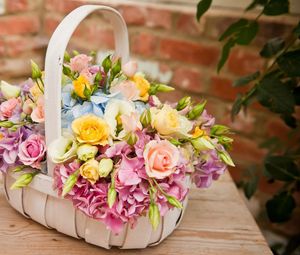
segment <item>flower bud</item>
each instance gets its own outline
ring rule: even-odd
[[[111,55],[109,55],[103,60],[102,65],[105,72],[105,73],[109,73],[108,72],[111,68],[112,64],[111,57]]]
[[[198,151],[212,149],[214,149],[214,145],[210,142],[210,139],[206,136],[202,136],[194,139],[191,139],[191,142],[194,148]]]
[[[151,123],[151,113],[149,109],[147,110],[146,110],[142,113],[140,117],[140,121],[144,128],[145,127],[146,127],[150,125]]]
[[[108,176],[113,169],[113,161],[109,158],[104,158],[100,160],[98,170],[99,176],[104,178]]]
[[[37,79],[42,78],[42,73],[40,69],[36,63],[32,60],[31,61],[32,77],[32,79],[36,80]]]
[[[64,184],[62,194],[63,197],[70,192],[76,183],[78,179],[79,175],[79,170],[76,171],[68,177],[68,178]]]
[[[32,101],[33,100],[27,99],[24,103],[22,109],[25,114],[30,115],[32,112],[35,105]]]
[[[151,203],[149,207],[149,218],[151,223],[154,230],[156,230],[159,225],[160,221],[160,212],[158,207],[155,203]]]
[[[191,104],[191,97],[187,96],[186,96],[181,99],[179,101],[176,107],[177,110],[180,111],[184,109]]]
[[[22,166],[18,166],[10,170],[12,171],[16,173],[16,172],[20,172],[21,171],[25,168],[27,167],[24,165]]]
[[[230,132],[229,128],[223,125],[214,125],[211,129],[211,134],[214,135],[221,135],[230,133]]]
[[[80,146],[79,146],[77,150],[77,155],[80,160],[85,161],[86,161],[95,157],[98,151],[98,148],[95,146],[93,146],[88,144],[84,144]]]
[[[0,121],[0,127],[7,128],[12,128],[15,124],[13,122],[9,121]]]
[[[201,115],[204,110],[206,103],[206,101],[202,102],[204,103],[198,104],[194,107],[193,107],[191,111],[188,112],[187,117],[188,119],[193,120],[197,118]]]
[[[131,132],[127,134],[125,138],[125,139],[127,143],[128,144],[132,146],[137,143],[138,138],[136,134],[132,132]]]
[[[158,93],[159,92],[170,92],[174,90],[174,88],[164,84],[154,84],[152,85],[151,86],[149,92],[150,95],[154,95]]]
[[[181,208],[183,208],[182,204],[175,198],[176,197],[170,196],[165,197],[167,198],[168,203],[177,208],[183,209]]]
[[[22,175],[14,182],[10,188],[11,189],[15,189],[22,188],[27,186],[32,182],[33,178],[38,172],[35,172],[31,173],[26,173]]]
[[[4,81],[1,81],[1,92],[4,98],[8,100],[9,99],[13,98],[17,98],[20,94],[21,90],[21,88],[17,86],[14,86]]]
[[[218,151],[219,158],[225,163],[230,166],[234,167],[235,165],[227,151]]]
[[[116,200],[117,194],[117,193],[114,187],[110,187],[108,191],[108,202],[109,208],[112,208]]]

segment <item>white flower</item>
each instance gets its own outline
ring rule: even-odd
[[[109,126],[111,131],[111,136],[114,138],[119,138],[119,139],[123,138],[126,134],[125,130],[121,130],[119,129],[122,124],[121,120],[121,116],[124,115],[130,116],[132,115],[130,114],[135,112],[135,107],[133,103],[133,102],[126,101],[117,99],[111,99],[108,103],[106,107],[104,115],[104,119]]]
[[[61,137],[57,139],[51,143],[48,149],[48,151],[50,158],[53,162],[57,164],[65,162],[75,157],[76,157],[77,145],[73,137],[69,136],[61,136]]]
[[[12,85],[4,81],[1,81],[1,92],[3,95],[5,99],[17,98],[20,95],[21,89],[20,87]]]

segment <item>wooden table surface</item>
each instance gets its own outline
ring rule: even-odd
[[[0,190],[0,254],[7,255],[76,255],[134,254],[159,255],[177,254],[184,255],[234,255],[238,254],[245,255],[259,255],[272,254],[267,244],[254,220],[246,207],[228,173],[218,181],[214,183],[210,189],[202,190],[191,189],[189,204],[182,222],[178,229],[160,245],[142,250],[121,250],[114,248],[110,250],[106,250],[92,245],[87,244],[83,241],[68,237],[53,230],[49,230],[35,222],[25,218],[10,207],[5,198],[2,188]]]

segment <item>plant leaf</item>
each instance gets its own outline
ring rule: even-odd
[[[196,15],[198,22],[200,19],[206,11],[210,8],[212,1],[213,0],[202,0],[198,2],[197,7],[197,11]]]
[[[271,222],[276,222],[278,223],[286,221],[291,217],[292,212],[296,206],[296,204],[295,200],[292,195],[291,195],[286,191],[276,195],[271,199],[267,201],[266,206],[268,216]]]
[[[231,48],[234,47],[235,43],[234,41],[230,40],[229,41],[228,40],[224,46],[223,46],[222,50],[221,57],[218,63],[217,70],[219,72],[226,62],[229,56]]]
[[[246,76],[242,77],[238,79],[233,82],[233,87],[238,87],[246,85],[250,82],[258,78],[260,74],[259,70],[258,72],[257,70],[256,72]]]
[[[232,35],[238,31],[242,28],[243,28],[248,24],[248,20],[244,19],[239,19],[239,20],[230,25],[221,36],[220,35],[219,41],[222,41]]]
[[[236,116],[240,111],[242,107],[243,103],[242,97],[243,96],[239,95],[238,96],[233,104],[231,111],[231,117],[233,121],[234,117],[235,116]]]
[[[236,43],[240,45],[247,45],[251,43],[251,42],[255,37],[258,31],[259,27],[257,22],[255,21],[248,21],[248,22],[245,27],[241,28],[237,34]]]
[[[273,56],[283,49],[285,45],[285,41],[281,38],[279,38],[278,37],[270,40],[265,44],[260,52],[260,55],[265,58],[269,58]]]
[[[298,37],[300,37],[300,20],[299,22],[295,28],[294,27],[293,33]]]
[[[282,71],[283,71],[288,75],[291,77],[299,77],[300,75],[300,67],[299,69],[300,63],[300,50],[293,50],[295,51],[290,51],[285,53],[278,58],[277,63]]]
[[[263,10],[264,15],[273,16],[284,14],[289,12],[289,0],[270,0],[265,6]]]
[[[297,165],[295,164],[291,158],[283,156],[267,156],[264,160],[264,165],[266,170],[274,179],[287,182],[292,181],[299,177],[299,170],[297,169]]]
[[[248,200],[249,199],[255,194],[255,193],[257,189],[258,185],[259,178],[258,175],[253,175],[251,179],[250,180],[245,182],[244,180],[243,187],[244,193]]]
[[[257,87],[257,98],[259,102],[273,112],[277,113],[281,113],[285,114],[294,112],[294,105],[295,107],[294,97],[292,93],[292,89],[288,86],[284,85],[274,74],[269,74],[263,78]]]

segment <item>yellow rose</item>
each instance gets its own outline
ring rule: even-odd
[[[84,95],[84,90],[86,89],[90,91],[91,89],[91,85],[87,78],[81,75],[77,78],[77,79],[73,81],[73,87],[76,94],[83,99],[85,99],[87,98],[85,94]]]
[[[86,143],[92,145],[107,145],[110,132],[110,130],[108,124],[101,118],[91,114],[80,117],[74,120],[72,124],[72,129],[76,136],[77,140],[81,143]]]
[[[86,162],[79,168],[81,176],[85,179],[87,179],[90,183],[95,184],[95,183],[100,177],[98,171],[99,163],[98,161],[94,159],[91,159]]]
[[[140,100],[145,101],[147,101],[149,98],[149,93],[148,93],[150,88],[150,84],[143,76],[135,74],[132,79],[136,85],[136,86],[140,92],[139,97],[140,95]]]
[[[177,110],[168,105],[164,105],[162,109],[154,108],[150,108],[151,118],[151,126],[157,130],[161,135],[165,135],[178,134],[182,135],[187,136],[189,131],[192,129],[192,124],[186,117],[179,114]]]

